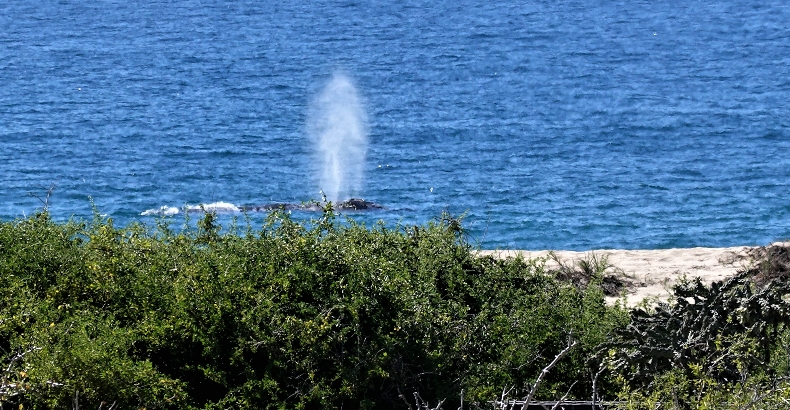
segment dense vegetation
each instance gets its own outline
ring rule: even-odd
[[[212,214],[177,229],[165,218],[153,228],[137,224],[119,228],[98,215],[90,222],[54,223],[45,212],[0,226],[0,406],[18,408],[414,408],[414,394],[433,406],[445,398],[444,408],[483,406],[501,397],[504,388],[512,398],[527,396],[541,371],[571,343],[576,345],[547,373],[535,392],[534,399],[590,398],[594,390],[604,399],[624,398],[622,406],[637,408],[650,401],[691,408],[696,397],[706,397],[717,403],[732,401],[733,391],[765,391],[762,402],[780,401],[787,390],[783,377],[788,374],[787,300],[782,276],[756,284],[746,272],[733,283],[709,288],[694,282],[682,284],[673,303],[635,312],[604,304],[602,265],[584,265],[582,286],[546,269],[542,260],[479,258],[466,240],[460,222],[447,216],[425,226],[365,227],[348,220],[337,222],[330,207],[315,222],[297,222],[275,211],[260,229],[233,225],[223,232]],[[692,346],[680,339],[695,334]],[[715,319],[692,322],[714,314]]]
[[[625,401],[621,406],[630,409],[748,409],[786,409],[790,403],[790,279],[790,248],[779,246],[753,249],[753,260],[733,278],[707,286],[698,279],[682,281],[676,285],[671,300],[646,310],[637,309],[632,312],[631,321],[626,328],[617,330],[613,340],[602,345],[599,355],[609,355],[604,361],[617,374],[623,389],[618,396]]]

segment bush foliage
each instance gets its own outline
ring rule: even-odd
[[[525,394],[540,372],[572,338],[580,343],[545,379],[535,397],[545,399],[558,398],[572,387],[571,395],[589,397],[592,371],[588,359],[613,329],[626,324],[626,311],[606,306],[600,286],[575,287],[545,272],[540,261],[477,257],[466,240],[459,221],[446,216],[428,225],[388,228],[381,224],[369,228],[350,221],[337,222],[330,207],[318,221],[298,222],[281,213],[272,213],[261,229],[232,226],[226,233],[209,212],[195,224],[174,230],[171,220],[161,219],[154,228],[134,223],[120,229],[98,215],[90,222],[54,223],[45,211],[25,219],[0,223],[0,346],[3,368],[0,402],[32,408],[100,407],[135,408],[402,408],[415,391],[429,403],[448,398],[448,408],[463,395],[466,402],[482,402],[499,397],[503,386],[515,386],[514,393]]]
[[[647,310],[635,309],[631,314],[631,322],[624,328],[618,329],[612,341],[603,344],[599,353],[617,376],[622,389],[619,395],[624,401],[620,407],[630,409],[785,409],[790,401],[790,301],[790,254],[786,247],[772,246],[767,248],[756,248],[750,252],[756,256],[750,265],[728,280],[705,285],[698,279],[681,281],[675,285],[672,299]]]
[[[339,222],[328,206],[319,219],[303,223],[274,211],[260,229],[234,224],[224,231],[212,213],[174,229],[173,220],[161,219],[152,228],[138,223],[120,228],[97,214],[91,222],[54,223],[45,211],[24,219],[0,223],[0,408],[145,408],[149,409],[300,408],[412,408],[414,393],[433,405],[445,399],[444,408],[457,408],[462,396],[466,407],[487,407],[507,390],[509,397],[526,397],[543,369],[573,341],[577,344],[544,377],[533,399],[559,399],[620,398],[617,407],[631,409],[782,408],[790,397],[789,260],[787,249],[767,249],[759,262],[727,282],[707,286],[696,280],[679,283],[671,300],[649,309],[630,310],[604,304],[605,262],[582,265],[580,272],[547,272],[543,260],[481,258],[467,241],[460,222],[447,215],[425,226],[367,227],[348,220]]]

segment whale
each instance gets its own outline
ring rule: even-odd
[[[245,205],[238,207],[241,212],[263,212],[279,210],[314,211],[312,212],[323,211],[327,203],[322,203],[313,202],[309,203],[270,203],[258,205]],[[338,210],[366,211],[371,210],[379,210],[384,209],[383,205],[370,201],[359,198],[350,198],[350,199],[333,203],[333,209]]]
[[[144,211],[139,215],[146,216],[155,215],[166,216],[175,215],[182,212],[189,213],[198,213],[211,212],[222,214],[241,212],[261,212],[284,211],[321,212],[328,206],[329,202],[313,202],[294,203],[284,202],[267,203],[256,205],[243,205],[239,206],[225,202],[219,202],[207,204],[191,205],[186,205],[180,208],[171,206],[163,206],[159,208],[151,209]],[[351,198],[346,200],[332,203],[332,209],[340,211],[370,211],[386,209],[383,205],[370,201],[359,198]]]

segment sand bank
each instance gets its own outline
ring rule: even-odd
[[[606,256],[610,265],[609,272],[625,276],[632,283],[626,293],[627,304],[632,307],[647,297],[667,298],[672,284],[683,275],[690,278],[699,277],[706,283],[723,280],[733,275],[739,270],[743,269],[752,262],[746,254],[750,247],[707,248],[690,248],[650,250],[598,250],[582,252],[568,251],[552,251],[564,263],[571,263],[588,258],[593,254],[598,257]],[[519,255],[529,259],[549,256],[549,251],[484,250],[479,254],[505,258]],[[549,268],[557,263],[550,259],[546,262]],[[787,247],[790,243],[776,243]],[[613,297],[609,302],[615,302]]]

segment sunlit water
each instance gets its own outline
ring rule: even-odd
[[[58,220],[91,217],[90,196],[100,211],[121,223],[155,220],[143,211],[215,203],[232,206],[320,199],[319,167],[307,125],[310,105],[339,69],[355,83],[368,121],[367,154],[361,175],[361,197],[387,206],[384,211],[351,215],[370,224],[383,218],[389,225],[423,223],[447,211],[465,216],[471,239],[485,248],[561,249],[636,248],[762,244],[790,237],[790,8],[785,1],[604,2],[498,2],[478,1],[430,2],[176,1],[161,2],[4,2],[0,3],[0,216],[7,221],[36,211],[49,186],[55,185],[49,209]],[[258,226],[264,215],[254,214],[252,222]]]

